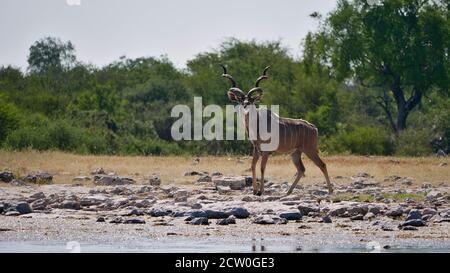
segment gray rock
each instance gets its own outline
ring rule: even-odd
[[[14,178],[14,176],[12,172],[7,171],[4,171],[0,172],[0,182],[7,182],[5,183],[11,182]]]
[[[435,199],[443,196],[442,192],[436,191],[437,190],[433,190],[429,192],[428,192],[426,196],[427,199],[429,200],[433,200]]]
[[[349,218],[353,221],[359,221],[364,220],[364,215],[360,214],[353,216],[352,216]]]
[[[152,186],[160,186],[161,184],[161,180],[160,176],[159,176],[155,174],[153,175],[149,178],[149,184]]]
[[[96,222],[105,222],[105,218],[100,216],[100,217],[97,218]]]
[[[169,211],[161,209],[156,208],[152,208],[151,210],[147,212],[150,216],[155,217],[160,217],[169,215],[172,212],[170,211]]]
[[[197,178],[197,182],[201,182],[199,183],[206,182],[212,182],[212,180],[211,176],[207,175],[203,175],[205,176],[201,176],[198,180]]]
[[[199,176],[204,175],[209,173],[206,172],[190,171],[191,172],[187,172],[183,175],[186,176]]]
[[[369,187],[375,187],[379,185],[380,184],[376,181],[367,179],[368,178],[362,177],[354,177],[353,180],[352,186],[357,189],[363,189]]]
[[[46,199],[37,199],[31,203],[31,206],[32,210],[45,210],[48,204],[48,200]]]
[[[229,217],[222,219],[217,220],[216,224],[219,225],[223,225],[236,224],[236,217],[232,215],[229,216]]]
[[[376,215],[380,214],[381,210],[382,209],[378,206],[373,205],[369,205],[368,208],[368,212],[370,213],[374,213],[372,214]]]
[[[221,210],[213,209],[206,209],[208,210],[204,210],[204,211],[209,219],[219,219],[226,218],[230,215],[225,212]]]
[[[234,207],[230,209],[227,209],[225,214],[234,216],[237,218],[242,219],[247,218],[251,215],[250,214],[247,209],[246,209],[242,207]]]
[[[300,212],[296,211],[286,211],[288,212],[283,212],[278,215],[282,218],[285,218],[287,220],[298,220],[302,219],[302,214]]]
[[[195,218],[207,218],[207,213],[205,211],[201,210],[193,210],[195,211],[190,211],[186,213],[189,215],[188,219],[185,219],[189,221]]]
[[[67,200],[63,202],[59,205],[60,210],[61,209],[70,209],[77,210],[81,209],[81,207],[80,202],[77,201]]]
[[[194,218],[188,222],[189,224],[194,225],[209,225],[209,223],[208,218],[204,217],[197,217],[199,218]]]
[[[144,224],[146,223],[145,220],[137,218],[129,218],[131,219],[127,219],[123,221],[123,224]]]
[[[419,210],[415,209],[411,209],[408,214],[407,219],[406,217],[406,221],[414,219],[420,219],[422,218],[422,214]]]
[[[92,171],[91,172],[92,175],[104,175],[106,174],[105,170],[101,167],[96,169],[95,169]]]
[[[35,174],[30,174],[22,178],[25,182],[30,183],[45,184],[49,184],[52,182],[53,176],[47,172],[39,172]]]
[[[29,198],[34,200],[43,199],[46,197],[44,193],[42,192],[37,192],[35,193],[30,196],[29,197]]]
[[[318,213],[320,212],[320,208],[317,206],[311,204],[305,203],[303,204],[298,205],[298,209],[302,215],[307,215],[311,212]]]
[[[242,190],[246,185],[245,181],[245,177],[241,176],[221,176],[219,177],[214,177],[213,176],[212,181],[216,187],[221,186],[228,187],[233,190]]]
[[[278,224],[287,224],[288,220],[287,219],[276,216],[264,215],[258,215],[253,221],[253,223],[265,225]]]
[[[91,179],[90,177],[86,176],[76,176],[78,177],[74,177],[73,180],[75,182],[83,182],[90,181]]]
[[[407,220],[400,225],[400,227],[411,226],[417,227],[426,226],[426,222],[421,219],[410,219],[412,220]]]
[[[400,183],[403,185],[412,185],[413,181],[413,179],[412,178],[404,177],[400,179],[395,182]]]
[[[385,215],[391,217],[398,217],[403,215],[403,208],[401,207],[398,207],[391,209],[387,211],[386,211]]]
[[[3,215],[8,216],[17,216],[21,215],[21,213],[17,211],[13,210],[9,210],[11,211],[8,211]]]
[[[81,198],[80,203],[81,206],[90,206],[99,205],[108,201],[109,198],[103,195],[97,194],[95,195],[83,196],[85,197]]]
[[[327,216],[323,216],[321,219],[321,222],[326,223],[332,223],[332,220],[330,216],[329,215],[325,215]]]
[[[376,215],[374,213],[370,212],[369,212],[365,214],[363,218],[363,220],[370,220],[374,218],[375,218]]]
[[[9,211],[16,211],[20,214],[26,214],[34,212],[28,202],[18,202],[17,203],[13,203],[9,204],[8,205],[6,209],[7,213]]]
[[[431,208],[425,208],[422,212],[423,215],[436,215],[437,213],[437,211],[435,209]]]
[[[108,223],[111,223],[118,224],[123,222],[123,218],[119,217],[117,217],[115,218]]]
[[[114,175],[96,175],[95,177],[94,175],[94,180],[95,184],[100,185],[106,186],[117,185],[124,185],[133,184],[134,182],[134,180],[130,178],[116,176]]]
[[[408,231],[413,231],[418,230],[415,226],[403,226],[399,229],[403,230]]]
[[[9,184],[13,186],[24,186],[26,185],[25,181],[24,181],[20,179],[13,179]]]

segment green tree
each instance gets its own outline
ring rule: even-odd
[[[310,70],[317,70],[326,71],[340,80],[348,80],[366,87],[377,88],[379,92],[375,98],[384,111],[391,126],[395,132],[403,131],[407,126],[407,119],[412,110],[418,106],[423,98],[431,89],[436,88],[444,92],[448,92],[449,82],[449,58],[448,54],[450,39],[450,29],[448,7],[448,1],[404,0],[385,0],[375,5],[370,5],[364,0],[340,0],[336,8],[322,24],[322,29],[317,33],[308,35],[305,41],[305,60]]]
[[[28,58],[29,70],[32,72],[47,72],[51,70],[59,70],[71,67],[76,61],[75,50],[73,45],[70,41],[66,42],[62,42],[59,38],[50,37],[46,37],[35,42],[30,48],[30,52]]]

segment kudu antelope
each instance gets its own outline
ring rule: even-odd
[[[256,108],[255,103],[261,101],[263,94],[263,90],[259,85],[261,81],[268,78],[267,73],[269,67],[265,68],[262,75],[256,81],[255,86],[246,94],[238,88],[236,82],[232,76],[228,74],[225,66],[221,65],[223,69],[222,77],[226,78],[232,83],[232,87],[228,90],[227,94],[230,100],[241,105],[243,110],[244,120],[247,135],[251,129],[249,125],[249,112],[245,110],[253,106],[258,116],[261,114],[261,111],[267,111],[266,116],[269,120],[272,119],[279,125],[278,134],[279,140],[277,148],[271,151],[265,151],[261,149],[261,144],[266,142],[260,136],[260,126],[257,122],[256,131],[257,138],[254,140],[250,139],[253,146],[253,157],[251,166],[252,174],[253,195],[262,195],[264,191],[264,175],[269,155],[271,152],[290,153],[294,164],[297,169],[295,180],[286,194],[290,195],[303,175],[304,177],[305,168],[301,158],[303,152],[320,168],[325,177],[329,193],[332,194],[333,188],[329,178],[326,165],[319,156],[319,151],[317,147],[318,137],[318,130],[314,125],[304,120],[279,117],[278,115],[264,107]],[[261,155],[261,176],[259,190],[257,186],[256,165]]]

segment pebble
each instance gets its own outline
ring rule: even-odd
[[[194,225],[209,225],[209,223],[208,218],[204,217],[197,217],[199,218],[194,218],[188,222],[189,224]]]
[[[301,220],[302,218],[302,214],[300,212],[296,211],[286,211],[288,212],[283,212],[279,214],[279,217],[284,218],[287,220]]]

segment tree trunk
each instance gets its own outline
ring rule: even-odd
[[[397,107],[397,124],[394,129],[397,134],[406,129],[406,124],[407,118],[412,109],[420,103],[422,96],[423,92],[416,87],[413,87],[411,97],[406,101],[405,98],[404,92],[400,84],[400,81],[397,77],[391,87],[396,103]]]

